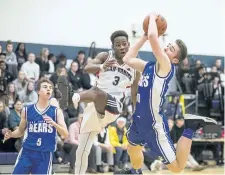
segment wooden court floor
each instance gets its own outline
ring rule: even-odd
[[[210,174],[215,175],[213,174],[220,175],[225,174],[224,167],[222,166],[218,167],[214,167],[206,168],[205,170],[201,171],[192,171],[187,169],[183,171],[185,172],[179,173],[182,175],[182,174],[187,175],[197,174],[200,175],[208,175]],[[159,172],[155,172],[145,171],[143,173],[144,175],[148,175],[149,173],[149,175],[153,174],[162,175],[160,174],[165,175],[170,175],[174,174],[167,170],[163,170]],[[67,174],[62,174],[64,173],[60,174],[62,173],[58,174],[57,172],[57,175],[69,175]],[[104,175],[105,175],[109,175],[113,173],[104,173]],[[103,174],[98,173],[97,175],[103,175]],[[93,174],[87,174],[90,175],[95,175]]]

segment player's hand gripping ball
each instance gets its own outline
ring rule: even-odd
[[[158,36],[160,36],[164,34],[166,32],[167,28],[167,22],[166,20],[162,15],[158,14],[156,18],[156,22],[158,30]],[[149,20],[151,15],[147,15],[144,19],[143,24],[143,29],[146,35],[148,32]]]

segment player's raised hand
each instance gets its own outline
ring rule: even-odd
[[[46,115],[47,114],[43,115],[43,118],[45,121],[53,126],[55,126],[56,123],[52,120],[52,118],[48,116]]]
[[[3,144],[6,140],[7,140],[11,138],[11,131],[9,130],[7,130],[4,136]]]
[[[117,61],[115,60],[108,60],[104,62],[103,65],[103,69],[105,70],[109,67],[113,67],[117,65]]]

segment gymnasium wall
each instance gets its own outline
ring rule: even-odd
[[[175,0],[171,1],[161,0],[140,0],[136,1],[124,0],[106,0],[54,0],[22,0],[18,1],[12,0],[0,0],[0,16],[1,20],[0,29],[0,41],[5,41],[9,39],[19,42],[57,45],[72,46],[81,46],[88,47],[92,40],[96,42],[98,48],[109,48],[111,44],[109,38],[110,34],[115,30],[120,29],[126,30],[130,35],[132,24],[140,25],[137,29],[139,34],[141,34],[141,23],[145,15],[150,12],[155,11],[164,15],[168,22],[168,33],[170,39],[182,38],[188,46],[190,54],[213,55],[223,55],[224,51],[224,27],[221,21],[225,21],[223,14],[223,0]],[[147,43],[142,50],[151,50]],[[180,6],[184,8],[176,8]]]

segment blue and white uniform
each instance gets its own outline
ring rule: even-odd
[[[27,123],[26,129],[25,131],[23,145],[18,155],[13,174],[52,174],[52,166],[53,154],[56,149],[57,140],[56,142],[57,135],[57,131],[53,126],[49,124],[43,119],[43,115],[47,114],[46,115],[52,118],[53,121],[57,122],[57,108],[53,106],[49,105],[42,113],[37,108],[35,104],[25,107],[25,115]]]
[[[169,82],[172,78],[175,73],[175,67],[173,64],[170,71],[166,77],[161,77],[157,75],[156,66],[156,62],[148,62],[145,67],[140,80],[139,83],[137,98],[136,109],[133,115],[133,122],[130,128],[127,133],[128,141],[133,145],[145,145],[149,150],[150,156],[155,159],[160,158],[164,164],[169,164],[176,159],[175,150],[173,143],[170,137],[169,129],[167,119],[163,112],[163,106],[165,99],[165,95],[168,89]]]

